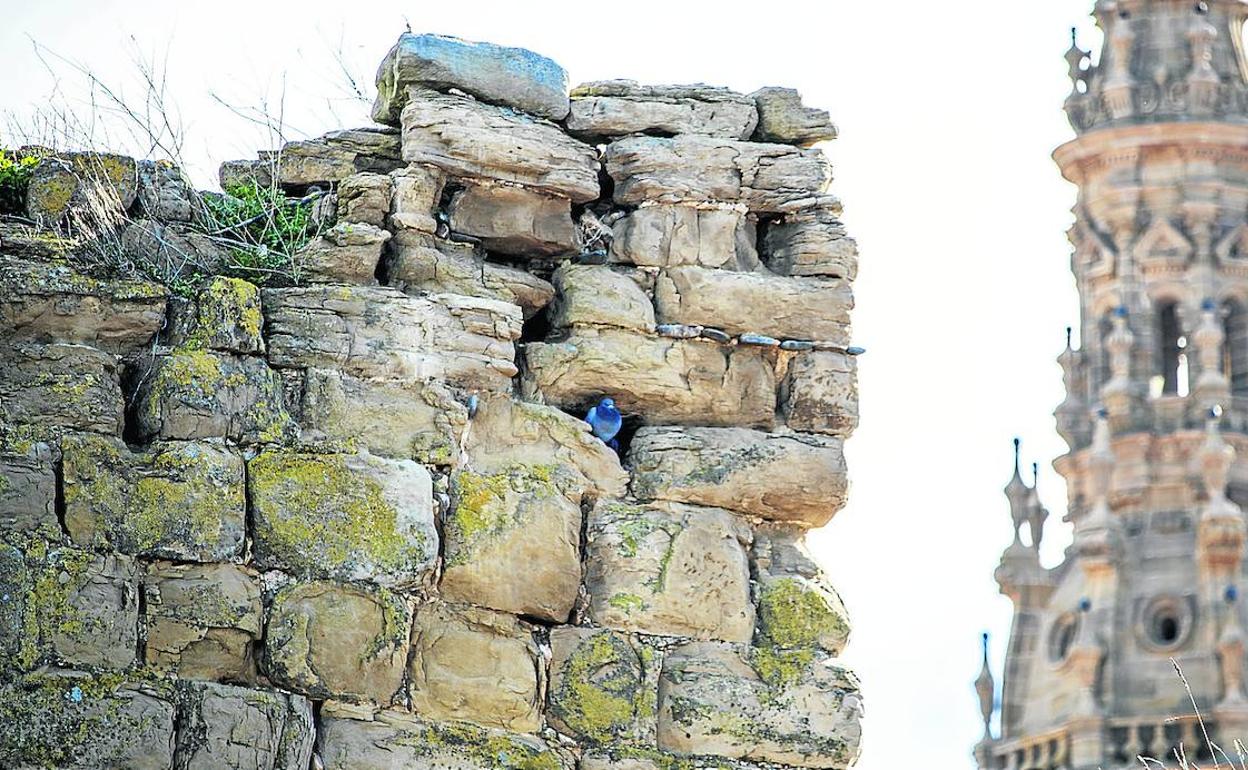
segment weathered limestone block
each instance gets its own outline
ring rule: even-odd
[[[134,563],[125,556],[99,556],[72,548],[49,548],[45,542],[31,541],[24,549],[0,542],[0,595],[5,597],[0,606],[0,680],[42,664],[62,661],[106,668],[126,668],[136,661],[138,596]]]
[[[540,712],[544,665],[530,629],[512,616],[474,607],[455,607],[434,603],[418,606],[413,626],[412,653],[408,675],[412,710],[423,717],[439,721],[466,721],[518,732],[535,732],[541,727]]]
[[[851,434],[858,424],[858,403],[856,365],[854,357],[834,351],[815,351],[797,356],[790,362],[786,376],[781,386],[782,411],[789,427],[795,430],[822,433],[845,437]]]
[[[800,95],[794,88],[764,87],[750,95],[757,105],[758,125],[754,137],[755,141],[791,144],[806,147],[820,141],[831,140],[837,138],[837,129],[826,111],[804,106]]]
[[[269,611],[265,644],[265,671],[275,684],[316,699],[335,698],[352,701],[370,701],[387,706],[402,685],[411,626],[411,612],[404,598],[383,589],[369,589],[326,582],[315,582],[290,585],[276,593]]]
[[[37,425],[40,429],[56,433],[63,430],[86,431],[117,435],[122,432],[124,404],[118,380],[118,366],[114,356],[87,346],[70,344],[15,344],[0,346],[0,419],[10,424]]]
[[[841,439],[795,434],[774,434],[740,428],[689,428],[643,427],[635,434],[627,457],[633,473],[631,491],[641,500],[666,500],[720,507],[768,520],[790,522],[810,527],[823,526],[844,505],[849,487]]]
[[[324,439],[361,447],[376,455],[398,459],[410,459],[432,465],[448,465],[454,462],[462,433],[467,422],[467,408],[455,399],[445,386],[435,381],[409,383],[388,383],[361,380],[334,369],[307,369],[302,372],[299,418],[303,437],[308,440]]]
[[[849,672],[809,653],[802,657],[779,657],[776,653],[744,655],[733,645],[713,642],[692,642],[664,656],[658,708],[658,748],[684,755],[709,755],[813,768],[847,768],[857,758],[860,735],[860,703],[856,678]]]
[[[163,323],[167,291],[162,285],[141,281],[95,279],[77,272],[63,264],[40,262],[0,256],[0,335],[37,342],[62,342],[83,343],[113,353],[127,353],[147,346]]]
[[[488,103],[510,107],[558,122],[569,114],[567,73],[553,60],[525,49],[505,47],[490,43],[466,41],[452,36],[408,33],[402,35],[380,65],[376,80],[378,93],[373,110],[373,120],[397,126],[410,85],[442,91],[455,89]]]
[[[324,770],[392,770],[399,767],[408,770],[573,770],[575,762],[571,756],[552,747],[536,736],[476,727],[468,724],[428,722],[409,714],[388,710],[379,711],[370,722],[358,719],[348,710],[332,702],[323,706],[317,738],[317,750],[323,762]]]
[[[56,491],[55,454],[53,447],[46,442],[6,440],[0,437],[0,533],[34,536],[51,540],[59,539],[61,532],[55,504]]]
[[[244,541],[246,509],[243,460],[236,454],[217,445],[197,442],[157,443],[147,452],[133,453],[120,440],[87,434],[64,438],[62,444],[65,503],[65,525],[75,545],[99,549],[111,549],[134,555],[202,562],[231,560],[241,555]]]
[[[604,751],[587,753],[582,756],[577,770],[686,770],[686,765],[678,759],[655,750],[642,749],[629,747],[624,749],[604,747]],[[694,765],[689,763],[690,770]]]
[[[593,326],[618,328],[653,333],[655,326],[655,312],[651,301],[633,275],[603,266],[563,263],[552,276],[557,295],[551,318],[552,325],[557,328]]]
[[[856,241],[849,237],[840,217],[841,207],[835,200],[786,215],[783,220],[770,224],[765,231],[762,244],[768,267],[777,274],[799,276],[826,276],[852,280],[857,276],[858,254]]]
[[[565,472],[572,472],[580,476],[571,482],[573,487],[601,496],[621,496],[628,482],[628,475],[621,466],[618,455],[592,434],[587,423],[552,407],[514,400],[502,394],[490,394],[482,397],[464,446],[471,468],[480,473],[501,473],[519,464],[561,468]]]
[[[125,768],[129,770],[169,770],[173,765],[175,710],[172,689],[167,683],[118,681],[115,675],[90,675],[73,671],[35,674],[0,685],[0,766],[17,770],[36,770],[52,767],[68,770],[96,770],[100,768]]]
[[[567,122],[568,132],[594,139],[641,133],[669,136],[676,134],[697,134],[730,139],[749,139],[757,124],[758,116],[753,99],[725,88],[702,85],[642,85],[630,80],[611,80],[582,84],[571,91],[571,107]]]
[[[173,296],[168,307],[167,321],[160,338],[161,344],[176,349],[208,350],[240,354],[263,353],[265,349],[262,333],[263,319],[259,287],[245,280],[226,276],[216,276],[201,286],[192,300]]]
[[[726,510],[669,503],[638,505],[615,501],[598,501],[588,519],[586,588],[590,595],[590,613],[596,623],[613,629],[663,635],[748,642],[754,631],[754,609],[750,599],[750,576],[747,552],[751,539],[750,526]]]
[[[279,154],[268,158],[262,153],[262,161],[276,163],[277,181],[281,185],[302,186],[338,182],[360,172],[389,173],[402,166],[399,133],[387,127],[371,127],[367,128],[333,131],[313,140],[287,142]]]
[[[144,583],[145,663],[157,670],[190,679],[245,681],[254,678],[254,644],[261,637],[262,625],[261,591],[258,576],[244,567],[232,564],[191,565],[159,562],[148,565]]]
[[[165,222],[188,222],[192,220],[199,205],[198,194],[182,171],[169,160],[139,160],[137,166],[138,183],[137,196],[139,211],[143,216]]]
[[[135,265],[151,274],[164,276],[168,279],[192,279],[198,275],[209,275],[220,272],[235,261],[227,249],[204,234],[194,230],[183,224],[167,224],[149,219],[137,219],[125,225],[120,234],[120,242],[125,254]]]
[[[368,285],[375,283],[375,273],[386,242],[392,237],[389,232],[377,226],[352,222],[341,222],[305,246],[296,257],[310,282],[341,283]]]
[[[490,262],[478,256],[471,245],[434,238],[431,234],[414,230],[400,230],[393,240],[393,252],[389,264],[389,284],[409,293],[447,293],[491,299],[520,306],[526,320],[548,305],[555,297],[555,289],[550,283],[519,269]]]
[[[414,298],[388,287],[315,287],[264,290],[270,361],[277,366],[341,368],[354,376],[392,380],[441,379],[462,387],[507,391],[516,372],[513,343],[520,335],[522,316],[519,307],[494,300],[448,295]]]
[[[548,720],[555,729],[577,740],[596,746],[654,743],[659,666],[657,652],[634,638],[603,629],[564,626],[551,630],[551,658]]]
[[[57,225],[72,208],[80,210],[93,208],[108,211],[123,212],[134,203],[138,188],[138,168],[135,159],[115,154],[88,152],[71,152],[43,158],[33,171],[26,194],[26,214],[28,218],[49,226]]]
[[[184,346],[167,355],[157,356],[150,374],[140,382],[135,412],[137,427],[144,438],[179,439],[227,438],[242,443],[272,443],[285,441],[293,435],[295,427],[283,403],[280,378],[262,359],[229,355]]]
[[[565,342],[527,344],[526,369],[521,385],[527,397],[567,408],[584,408],[602,396],[612,396],[622,411],[640,416],[646,423],[770,427],[774,419],[776,386],[773,365],[768,356],[756,348],[726,349],[714,344],[651,337],[620,331],[579,329]]]
[[[637,205],[648,200],[664,202],[711,201],[740,202],[753,212],[780,213],[798,208],[825,189],[831,180],[831,167],[819,151],[796,149],[787,145],[742,142],[687,135],[672,138],[630,137],[608,144],[605,154],[606,169],[615,182],[614,199],[618,204]]]
[[[438,556],[438,536],[433,519],[431,477],[423,467],[409,460],[391,460],[369,455],[319,455],[286,450],[269,450],[248,461],[247,483],[253,519],[254,561],[260,568],[282,570],[299,576],[370,582],[389,587],[419,586],[427,579]]]
[[[393,189],[389,212],[389,226],[395,233],[407,229],[412,229],[427,233],[435,233],[438,226],[437,216],[446,175],[435,167],[411,164],[391,174]]]
[[[753,225],[748,222],[743,212],[732,208],[677,205],[648,205],[639,208],[618,220],[613,226],[611,254],[615,261],[650,267],[672,267],[685,264],[732,270],[756,270],[759,265]]]
[[[661,323],[713,326],[732,334],[755,333],[782,339],[819,340],[842,346],[849,344],[849,312],[854,302],[848,282],[707,269],[693,265],[664,270],[658,277],[655,289],[656,319]]]
[[[204,285],[192,302],[183,301],[172,306],[168,335],[172,345],[192,349],[204,349],[244,354],[265,352],[262,330],[263,320],[259,287],[242,279],[217,276]]]
[[[270,158],[263,160],[229,160],[221,163],[218,169],[218,180],[220,187],[223,191],[228,191],[241,186],[255,186],[261,188],[270,188],[274,183],[274,167],[275,161]]]
[[[759,639],[762,647],[785,651],[820,649],[834,656],[842,652],[849,638],[850,624],[846,610],[839,596],[805,549],[802,540],[802,531],[785,526],[771,525],[757,528],[752,551],[753,573],[758,584],[758,605]]]
[[[555,256],[578,252],[577,231],[571,216],[571,205],[568,198],[533,191],[513,185],[470,183],[453,195],[448,208],[449,224],[452,231],[479,238],[487,250],[515,256]]]
[[[181,770],[306,770],[310,765],[315,733],[311,703],[298,695],[211,683],[179,682],[175,769]]]
[[[384,227],[390,211],[393,192],[393,183],[390,175],[371,173],[361,173],[344,178],[339,184],[337,190],[338,218],[339,222],[368,224],[378,227]]]
[[[462,469],[453,478],[454,509],[444,522],[445,552],[440,590],[443,598],[521,615],[528,615],[559,623],[566,622],[576,600],[581,580],[580,547],[581,512],[577,473],[559,466],[515,466],[500,472],[483,474]]]
[[[435,166],[453,176],[512,182],[569,198],[575,203],[584,203],[599,198],[598,161],[596,148],[571,138],[556,125],[502,108],[454,95],[411,89],[408,102],[401,114],[403,159],[408,162]]]

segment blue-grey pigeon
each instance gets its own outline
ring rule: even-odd
[[[615,438],[622,426],[622,416],[616,407],[613,399],[605,396],[598,404],[590,409],[586,415],[585,420],[591,427],[593,434],[613,449],[618,447]]]

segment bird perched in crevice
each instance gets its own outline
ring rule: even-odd
[[[609,397],[603,397],[598,404],[590,409],[585,416],[585,420],[591,427],[592,434],[618,452],[619,446],[616,437],[622,426],[622,416],[616,407],[613,399]]]

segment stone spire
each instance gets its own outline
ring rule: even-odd
[[[1013,474],[1003,490],[1009,503],[1011,516],[1014,528],[1014,540],[1021,543],[1020,533],[1028,517],[1028,501],[1031,490],[1027,486],[1021,475],[1020,456],[1021,440],[1016,437],[1013,441],[1014,453],[1014,461]]]
[[[1106,39],[1098,62],[1091,64],[1091,53],[1081,50],[1074,40],[1066,55],[1074,88],[1065,106],[1072,125],[1079,134],[1100,127],[1147,123],[1215,119],[1222,122],[1248,122],[1248,77],[1241,65],[1241,31],[1248,9],[1244,0],[1100,0],[1093,14]]]
[[[988,651],[989,634],[985,632],[981,636],[982,652],[982,663],[980,672],[975,681],[974,686],[979,700],[984,729],[983,741],[988,742],[992,741],[991,723],[995,702],[995,683],[989,662]]]

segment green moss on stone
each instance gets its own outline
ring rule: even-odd
[[[795,578],[775,578],[766,582],[761,590],[758,607],[761,633],[769,644],[782,649],[808,648],[817,646],[822,638],[829,636],[842,637],[849,633],[844,618],[830,607],[825,597]]]
[[[420,728],[398,739],[396,743],[412,749],[420,757],[452,756],[491,770],[559,770],[564,766],[555,752],[503,734],[463,723],[422,723]]]
[[[448,565],[457,565],[465,562],[483,544],[508,532],[519,524],[521,508],[517,501],[522,497],[546,499],[562,495],[560,484],[566,471],[552,465],[527,465],[515,464],[496,474],[483,475],[469,470],[458,471],[453,480],[455,507],[447,521]]]
[[[604,744],[633,737],[638,720],[653,717],[656,708],[655,694],[647,689],[637,656],[624,638],[604,630],[581,642],[563,664],[558,689],[552,694],[551,712],[570,729],[591,743]]]

